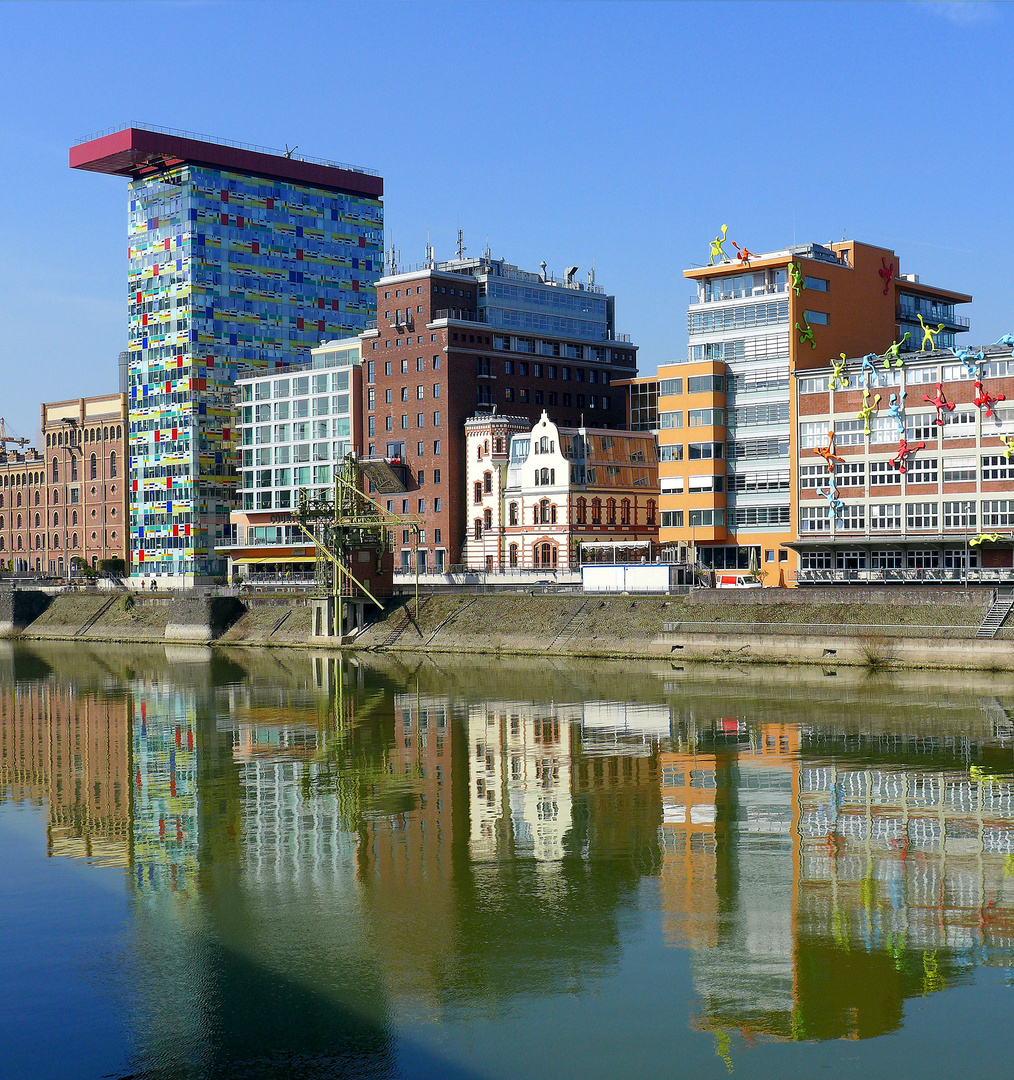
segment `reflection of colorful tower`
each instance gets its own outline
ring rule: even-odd
[[[169,689],[151,686],[136,688],[131,706],[133,756],[134,844],[134,876],[138,892],[164,891],[187,893],[196,887],[199,845],[196,725],[196,705],[193,693],[179,688]]]

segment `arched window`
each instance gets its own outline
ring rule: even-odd
[[[514,526],[518,526],[518,504],[512,501],[509,505],[509,525]]]
[[[110,453],[109,472],[110,478],[115,478],[117,475],[117,455],[115,451]]]
[[[510,567],[515,568],[518,566],[518,544],[511,544],[509,547],[509,563]]]
[[[473,535],[475,540],[482,540],[482,519],[477,517],[474,521],[474,528]]]
[[[550,520],[550,504],[548,499],[541,500],[539,505],[540,517],[540,523],[547,524]]]
[[[35,490],[34,497],[34,503],[36,506],[40,505],[40,492]],[[58,502],[58,493],[54,491],[54,502]]]
[[[59,549],[60,545],[60,540],[58,534],[53,534],[52,549]]]
[[[55,456],[52,460],[52,483],[59,483],[59,465],[58,460]]]
[[[108,439],[109,435],[109,429],[107,428],[103,428],[103,439]]]
[[[485,472],[483,478],[483,487],[484,493],[488,494],[492,493],[492,472]]]
[[[72,539],[72,546],[73,550],[78,548],[78,534],[73,532]]]
[[[548,485],[550,482],[550,470],[544,467],[540,471],[539,483],[542,485]]]
[[[116,430],[116,438],[118,439],[122,438],[122,429],[121,425],[117,425]]]
[[[481,462],[483,455],[483,449],[481,444],[477,446],[477,460]]]
[[[0,493],[0,506],[1,508],[4,504],[4,498],[2,493]]]
[[[76,510],[72,512],[72,525],[76,526],[78,523],[78,514]]]
[[[5,538],[2,536],[0,536],[0,551],[4,550],[5,546]]]
[[[97,455],[93,452],[90,456],[89,469],[89,479],[93,480],[97,479],[98,472],[97,465]]]
[[[646,522],[648,526],[655,526],[656,522],[656,504],[654,500],[648,500],[646,504]]]
[[[41,521],[40,514],[36,513],[35,516],[35,526],[36,528],[40,527]]]
[[[474,503],[481,503],[482,499],[482,485],[481,481],[474,481]]]
[[[583,525],[587,524],[587,500],[583,497],[578,497],[576,504],[575,516],[576,524]]]
[[[607,524],[611,525],[615,525],[617,520],[617,509],[616,500],[610,497],[607,501]]]
[[[53,527],[59,527],[59,513],[54,511],[53,518]]]
[[[557,507],[555,503],[550,507],[550,520],[552,524],[557,524]]]
[[[492,510],[487,508],[484,512],[483,524],[486,531],[492,529]]]
[[[535,568],[554,569],[557,567],[557,549],[555,545],[548,542],[536,543],[533,547],[533,560]]]
[[[5,526],[5,521],[4,517],[0,514],[0,530],[3,530]]]
[[[23,549],[22,541],[22,537],[19,535],[17,539],[17,547],[18,551]]]
[[[78,481],[78,459],[75,457],[71,457],[70,462],[70,481]]]
[[[18,513],[17,518],[17,529],[20,530],[23,526],[23,522],[22,515]]]
[[[602,504],[600,499],[596,498],[592,500],[592,525],[602,525]]]
[[[625,498],[621,502],[621,511],[620,524],[628,527],[631,523],[631,504],[630,500]]]
[[[22,504],[22,492],[19,490],[16,497],[16,504],[19,508]]]

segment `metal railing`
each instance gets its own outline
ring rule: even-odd
[[[910,568],[888,569],[875,568],[855,569],[799,569],[796,574],[797,584],[877,584],[908,583],[919,584],[948,583],[961,585],[966,584],[1014,582],[1014,568],[984,568],[970,567],[966,568]]]
[[[276,148],[242,142],[160,125],[154,125],[137,121],[133,121],[97,131],[77,139],[74,145],[80,145],[130,128],[259,153],[288,158],[292,160],[375,176],[381,175],[378,170],[327,159],[296,154]]]

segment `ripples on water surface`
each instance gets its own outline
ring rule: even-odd
[[[1014,684],[987,676],[901,675],[883,679],[759,668],[693,672],[662,665],[555,665],[530,661],[353,662],[296,653],[16,649],[0,644],[0,1075],[14,1077],[336,1077],[569,1077],[1010,1076],[1014,951]]]

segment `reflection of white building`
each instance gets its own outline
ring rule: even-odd
[[[669,705],[631,702],[590,701],[583,704],[581,712],[582,738],[582,750],[585,755],[608,754],[643,757],[651,756],[657,748],[658,740],[670,737],[671,711]]]
[[[580,706],[563,709],[529,703],[486,703],[474,706],[469,713],[470,853],[474,861],[490,861],[501,857],[500,843],[511,844],[515,857],[527,857],[546,862],[560,860],[564,854],[564,840],[573,820],[571,753],[571,724],[580,720]]]

